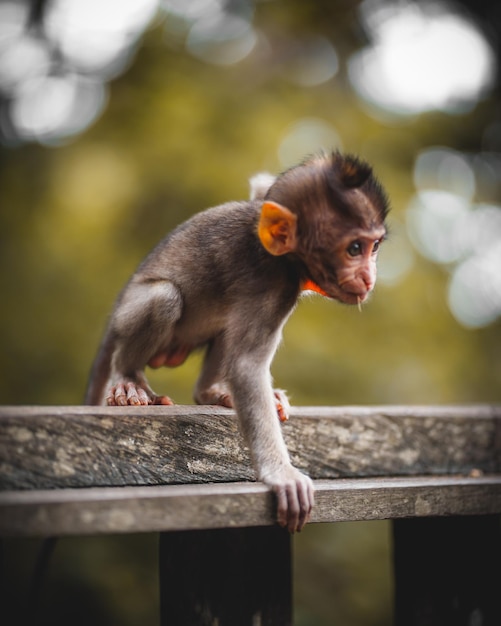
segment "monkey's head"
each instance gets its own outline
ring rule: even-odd
[[[376,260],[379,247],[386,234],[385,220],[389,209],[387,197],[368,164],[351,156],[344,156],[336,152],[331,154],[315,156],[281,174],[269,189],[263,202],[258,228],[258,235],[263,245],[269,253],[276,256],[291,255],[299,262],[304,288],[311,288],[327,296],[348,304],[356,304],[364,301],[373,289],[376,279]]]

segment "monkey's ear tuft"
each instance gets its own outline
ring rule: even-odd
[[[369,164],[351,155],[347,155],[341,158],[340,169],[339,174],[341,181],[346,187],[354,188],[362,186],[370,177],[372,173],[372,169]]]
[[[270,201],[265,201],[262,206],[258,227],[258,235],[261,242],[265,249],[271,254],[275,256],[283,255],[296,250],[297,244],[297,216],[285,207],[277,203]]]

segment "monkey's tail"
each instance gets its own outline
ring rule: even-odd
[[[113,341],[110,333],[107,332],[95,359],[90,372],[88,384],[84,398],[84,405],[94,406],[103,404],[104,398],[105,386],[110,374],[111,368],[111,361],[113,349]]]

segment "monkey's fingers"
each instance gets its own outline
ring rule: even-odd
[[[288,528],[290,533],[300,532],[309,520],[312,508],[312,504],[310,498],[307,487],[300,481],[295,487],[288,492],[289,511]]]
[[[307,480],[298,484],[298,493],[300,508],[300,512],[297,530],[301,531],[304,526],[310,519],[311,512],[314,504],[314,489],[312,481],[307,476]]]
[[[288,485],[286,490],[288,505],[287,527],[290,533],[292,534],[301,529],[300,521],[303,514],[301,511],[300,499],[299,498],[298,487],[295,485]]]
[[[292,533],[301,531],[304,526],[309,520],[314,501],[314,491],[312,481],[306,476],[298,472],[298,477],[293,480],[290,480],[281,485],[276,486],[274,490],[277,496],[277,520],[280,525],[288,529]]]
[[[286,527],[291,534],[301,530],[305,522],[307,512],[301,508],[299,493],[296,484],[287,484],[280,489],[278,494],[278,522],[281,526]]]
[[[277,500],[277,520],[278,524],[284,528],[288,526],[289,515],[289,511],[287,491],[285,485],[279,485],[274,488]]]

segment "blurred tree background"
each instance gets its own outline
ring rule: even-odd
[[[363,312],[318,298],[303,299],[288,324],[273,370],[277,385],[288,389],[294,404],[380,404],[500,402],[501,398],[501,133],[498,57],[501,4],[487,0],[452,2],[311,0],[106,0],[0,0],[0,272],[2,289],[0,401],[5,404],[80,404],[89,369],[114,298],[139,261],[167,231],[197,211],[224,201],[248,197],[247,179],[259,170],[278,172],[319,148],[345,150],[370,160],[391,197],[390,237],[380,255],[380,278],[374,296]],[[310,526],[295,541],[296,626],[375,626],[391,623],[390,537],[387,523]],[[50,623],[155,624],[157,610],[154,537],[65,539],[57,549],[44,603],[55,616]],[[11,540],[5,545],[9,600],[22,604],[36,542]],[[182,368],[152,374],[153,387],[189,404],[200,357],[194,354]]]

